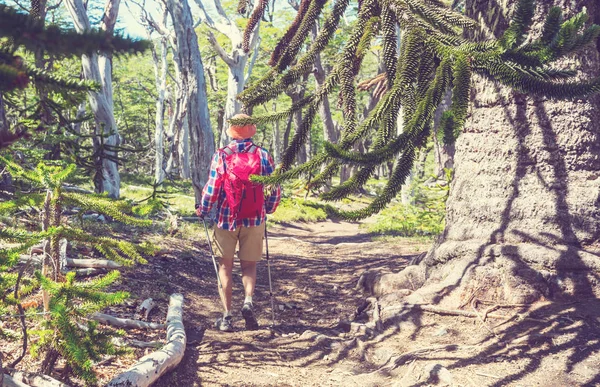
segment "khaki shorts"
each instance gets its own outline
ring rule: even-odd
[[[246,227],[243,226],[237,227],[235,231],[224,230],[217,227],[214,228],[213,241],[216,248],[216,252],[219,252],[221,257],[234,257],[237,245],[239,240],[239,249],[238,256],[241,261],[251,261],[256,262],[262,260],[263,243],[265,224],[264,221],[260,226]]]

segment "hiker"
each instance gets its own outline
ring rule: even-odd
[[[197,215],[203,219],[208,215],[216,202],[216,215],[213,239],[216,250],[220,254],[218,274],[221,282],[223,292],[224,314],[216,322],[216,329],[228,332],[233,330],[231,310],[232,292],[232,270],[236,246],[239,242],[239,256],[245,297],[242,312],[247,330],[254,330],[259,327],[253,311],[253,297],[256,281],[256,266],[262,257],[266,215],[274,212],[279,204],[281,192],[279,185],[272,189],[265,196],[262,185],[248,182],[246,176],[253,174],[260,175],[270,175],[274,169],[274,163],[267,151],[253,143],[251,139],[256,132],[256,126],[252,124],[241,126],[231,125],[226,133],[233,139],[227,146],[217,151],[213,157],[208,181],[203,190],[202,204],[196,210]],[[250,118],[247,114],[237,114],[232,119],[241,119]]]

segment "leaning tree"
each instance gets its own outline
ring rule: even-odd
[[[320,195],[325,200],[340,200],[360,188],[382,163],[393,161],[394,167],[388,184],[369,206],[357,211],[337,211],[338,215],[356,221],[380,211],[398,194],[414,163],[416,152],[434,135],[448,144],[456,143],[455,174],[447,204],[447,227],[431,251],[419,262],[396,274],[367,273],[361,279],[362,286],[378,295],[403,293],[410,302],[442,302],[460,306],[472,296],[517,302],[531,302],[570,285],[574,291],[584,291],[586,279],[569,273],[599,267],[591,248],[598,240],[600,227],[597,181],[600,171],[597,98],[579,99],[600,91],[599,58],[596,42],[600,27],[588,23],[589,15],[597,15],[599,6],[593,0],[536,2],[528,0],[498,2],[467,0],[464,14],[455,11],[439,0],[361,0],[353,27],[330,75],[316,92],[303,98],[286,111],[251,119],[260,125],[303,110],[305,116],[273,177],[256,179],[271,184],[314,173],[307,186],[316,190],[345,164],[357,165],[357,172],[346,182]],[[239,96],[247,109],[273,99],[313,70],[314,58],[328,45],[349,5],[349,0],[336,0],[327,14],[321,31],[304,53],[300,51],[316,19],[323,13],[326,0],[304,0],[295,20],[272,53],[272,70]],[[326,143],[323,152],[304,165],[293,166],[297,154],[306,138],[321,103],[329,97],[338,97],[344,119],[342,136],[336,144]],[[387,91],[366,119],[358,121],[356,80],[364,56],[373,42],[382,41]],[[452,103],[442,116],[438,128],[433,125],[433,115],[449,90],[452,94]],[[370,149],[362,153],[353,150],[354,143],[368,137],[372,139]],[[570,277],[573,281],[554,281],[557,275]],[[402,43],[397,49],[398,32]],[[398,135],[398,121],[403,128]]]

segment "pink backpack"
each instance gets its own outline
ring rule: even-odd
[[[244,219],[260,217],[262,213],[264,205],[264,196],[262,184],[254,183],[249,180],[250,175],[262,175],[262,159],[258,147],[253,145],[243,152],[235,152],[227,147],[219,150],[225,154],[225,170],[223,175],[224,179],[223,183],[227,201],[235,219]]]

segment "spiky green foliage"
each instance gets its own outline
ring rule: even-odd
[[[50,339],[34,345],[38,347],[42,345],[53,348],[63,356],[76,374],[80,376],[88,385],[95,385],[97,381],[96,375],[92,368],[93,362],[101,360],[102,355],[112,355],[124,353],[113,344],[112,339],[120,333],[99,328],[97,323],[86,319],[90,314],[99,311],[108,306],[119,304],[129,296],[126,292],[107,293],[103,290],[116,281],[120,275],[119,271],[114,271],[92,281],[82,282],[75,281],[75,273],[71,272],[66,275],[64,282],[55,282],[37,271],[34,276],[41,283],[41,287],[49,292],[51,296],[49,310],[51,318],[44,320],[44,329],[55,333]],[[34,348],[35,352],[41,348]]]
[[[151,225],[150,220],[143,220],[124,214],[123,210],[131,211],[130,206],[93,194],[87,195],[65,191],[62,186],[77,172],[74,165],[61,166],[41,163],[34,169],[28,169],[0,155],[0,161],[19,184],[28,183],[31,194],[18,193],[16,198],[1,205],[0,212],[28,211],[33,207],[42,214],[41,231],[6,228],[0,229],[0,239],[11,246],[0,249],[0,296],[0,307],[18,306],[22,297],[41,287],[50,294],[49,308],[45,312],[50,314],[51,318],[44,321],[45,329],[41,331],[39,340],[34,345],[33,352],[45,351],[49,355],[55,350],[62,356],[77,375],[91,385],[96,384],[96,376],[92,369],[93,362],[99,360],[101,355],[118,353],[111,341],[115,333],[99,329],[95,323],[87,322],[86,317],[108,306],[122,302],[128,295],[122,292],[106,293],[105,288],[119,279],[119,272],[115,271],[92,280],[83,282],[77,280],[75,272],[61,266],[60,253],[61,240],[67,240],[73,246],[88,245],[107,258],[127,266],[147,262],[142,255],[152,253],[151,246],[134,244],[128,241],[94,234],[77,228],[78,221],[68,222],[64,215],[64,209],[79,208],[80,213],[91,211],[107,215],[119,222],[141,227]],[[42,241],[49,247],[42,259],[45,275],[37,271],[33,277],[26,275],[21,279],[18,294],[8,295],[7,290],[16,287],[17,277],[13,269],[21,255]]]
[[[508,28],[500,38],[479,42],[465,37],[463,31],[477,26],[475,22],[438,1],[424,0],[366,0],[359,2],[358,16],[325,84],[313,94],[288,110],[244,121],[264,124],[306,108],[306,117],[285,154],[283,162],[274,175],[269,177],[253,177],[256,181],[266,184],[280,183],[288,179],[315,173],[308,186],[314,190],[326,182],[345,164],[359,165],[358,172],[347,181],[321,195],[325,200],[339,200],[361,188],[379,165],[393,161],[395,165],[390,183],[369,207],[359,211],[338,213],[350,219],[364,218],[384,208],[397,194],[413,163],[416,150],[425,145],[434,131],[448,144],[456,140],[467,118],[472,74],[482,75],[524,93],[556,98],[573,98],[600,92],[600,78],[585,81],[573,80],[576,70],[551,67],[554,62],[596,41],[600,33],[600,26],[587,24],[589,15],[582,12],[565,21],[559,8],[551,8],[546,18],[542,33],[539,37],[530,37],[529,32],[535,12],[535,0],[520,0]],[[331,39],[342,15],[349,5],[347,0],[338,0],[333,6],[333,12],[326,21],[320,35],[298,59],[295,65],[287,68],[299,51],[297,44],[287,50],[289,42],[303,42],[305,36],[300,27],[309,22],[314,25],[317,12],[308,15],[308,7],[302,9],[293,25],[281,41],[271,71],[238,97],[248,109],[272,100],[301,79],[312,67],[316,53],[321,52]],[[301,147],[314,116],[315,102],[325,98],[337,91],[343,115],[343,131],[337,144],[325,144],[323,152],[314,156],[308,163],[292,167],[292,163]],[[357,116],[357,93],[355,82],[364,52],[375,38],[380,38],[383,44],[382,56],[387,75],[388,89],[371,112],[360,123]],[[452,91],[452,105],[443,113],[439,128],[433,128],[433,115],[442,101],[442,95]],[[355,145],[368,139],[371,147],[364,153],[353,151]],[[396,49],[396,26],[400,27],[402,40],[399,53]],[[303,7],[318,6],[317,1],[302,1]],[[397,134],[398,121],[402,126],[401,134]],[[283,67],[279,59],[286,57]],[[397,116],[401,108],[402,117]]]
[[[44,130],[51,126],[68,127],[69,125],[63,113],[64,107],[58,106],[60,100],[64,104],[68,102],[73,105],[83,100],[86,91],[97,91],[100,86],[94,82],[81,80],[78,72],[61,76],[54,71],[46,69],[37,62],[36,66],[25,62],[23,52],[44,53],[55,60],[95,53],[99,51],[110,53],[118,56],[142,53],[149,47],[149,42],[142,40],[134,40],[118,35],[108,34],[104,31],[94,30],[81,34],[73,29],[66,29],[53,25],[46,26],[44,21],[40,18],[33,1],[31,14],[25,14],[5,5],[0,5],[0,91],[5,99],[19,96],[20,90],[25,89],[31,84],[40,92],[40,97],[36,104],[40,106],[36,115],[26,117],[30,121],[35,120],[34,128]],[[31,132],[23,123],[12,131],[3,130],[0,134],[0,148],[8,147],[19,139],[32,137]],[[44,139],[45,146],[53,141]],[[49,118],[50,112],[54,113],[54,119]]]
[[[142,40],[133,40],[117,35],[108,34],[100,30],[94,30],[81,34],[73,29],[64,29],[54,25],[47,26],[39,19],[17,11],[5,5],[0,5],[0,36],[11,38],[13,46],[19,46],[31,51],[41,48],[52,54],[63,56],[76,56],[84,54],[89,54],[99,51],[111,52],[116,55],[141,53],[149,47],[149,42]]]

